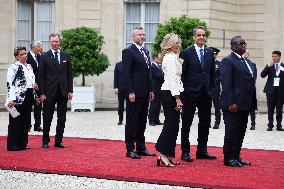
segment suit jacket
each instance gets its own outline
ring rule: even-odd
[[[214,77],[215,71],[214,60],[215,62],[213,50],[210,48],[206,48],[205,46],[204,53],[204,61],[203,70],[200,61],[195,48],[194,45],[192,45],[181,52],[180,57],[185,60],[184,61],[182,68],[182,80],[184,88],[184,91],[190,93],[192,96],[197,97],[203,94],[205,88],[205,92],[210,96],[212,95],[212,90],[214,83]]]
[[[221,73],[222,92],[221,94],[220,105],[223,110],[228,110],[229,106],[236,103],[238,111],[248,111],[257,109],[256,97],[255,78],[251,74],[245,62],[242,62],[240,58],[236,54],[232,52],[229,56],[226,57],[222,60],[220,69]],[[246,59],[249,65],[252,65],[252,62]]]
[[[160,93],[161,91],[161,87],[164,81],[164,74],[161,68],[157,67],[158,66],[153,63],[151,65],[152,79],[153,85],[153,89],[155,93]]]
[[[123,74],[122,63],[121,61],[117,63],[116,63],[114,71],[114,89],[116,88],[120,91],[124,91],[126,90],[125,81],[124,75]]]
[[[38,63],[35,61],[31,53],[30,54],[30,50],[27,54],[27,63],[31,65],[33,69],[33,72],[35,76],[35,81],[38,85],[39,81],[39,77],[38,75],[39,69],[39,65],[38,65],[40,61],[40,55],[36,55],[38,59]]]
[[[266,66],[261,73],[261,77],[264,78],[267,76],[268,76],[266,84],[263,91],[264,92],[267,94],[274,94],[275,92],[275,88],[277,88],[273,86],[274,82],[274,78],[276,77],[276,73],[275,66],[270,67]],[[284,96],[284,71],[280,70],[280,73],[278,77],[280,78],[280,81],[278,89],[278,95]],[[280,63],[280,66],[284,68],[284,63]]]
[[[69,92],[73,93],[73,85],[72,68],[70,56],[67,53],[60,49],[60,64],[58,64],[51,50],[48,51],[44,53],[41,57],[39,69],[39,82],[40,94],[42,95],[46,95],[47,99],[49,96],[50,98],[55,97],[58,86],[60,87],[63,96],[66,98]]]
[[[122,51],[122,56],[123,72],[125,79],[127,94],[132,93],[134,93],[136,97],[147,97],[149,96],[149,92],[153,92],[152,83],[152,79],[150,65],[151,67],[150,62],[147,64],[144,58],[144,57],[137,47],[133,44],[127,48]],[[150,61],[149,53],[145,48],[145,53],[149,61]]]

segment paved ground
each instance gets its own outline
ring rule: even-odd
[[[187,187],[170,186],[164,185],[156,185],[143,183],[116,181],[101,179],[51,174],[40,174],[28,172],[14,171],[0,170],[0,189],[12,188],[22,188],[29,189],[34,188],[38,189],[43,188],[55,189],[64,188],[89,188],[96,188],[115,189],[119,188],[123,189],[132,188],[140,189],[144,188],[151,189],[164,189],[168,188],[175,189],[182,189]],[[117,112],[113,111],[97,111],[92,113],[88,112],[76,112],[74,113],[68,112],[65,132],[64,136],[75,137],[113,139],[124,140],[124,126],[117,126]],[[245,138],[243,146],[244,148],[277,150],[284,151],[284,132],[274,131],[270,132],[266,131],[267,118],[267,114],[258,113],[256,116],[256,130],[252,131],[248,129]],[[210,146],[217,146],[221,147],[223,144],[224,130],[224,126],[222,123],[220,129],[216,130],[210,129],[210,132],[208,144]],[[145,133],[147,142],[156,142],[163,126],[148,126]],[[8,113],[6,112],[0,112],[0,135],[3,136],[7,135]],[[193,145],[197,143],[197,127],[198,119],[195,118],[191,130],[190,137],[190,141]],[[54,118],[51,130],[51,135],[55,135],[55,126],[56,122]],[[35,132],[31,132],[32,135],[41,135],[41,133]],[[180,137],[178,137],[177,143],[180,143]],[[163,116],[161,116],[161,120],[163,120]]]

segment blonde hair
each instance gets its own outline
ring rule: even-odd
[[[177,34],[173,33],[168,33],[170,34],[165,35],[163,39],[163,40],[160,45],[161,49],[161,58],[163,59],[166,54],[172,51],[171,50],[171,49],[178,41],[180,46],[181,44],[181,40],[179,36]]]

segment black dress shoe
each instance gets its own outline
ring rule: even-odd
[[[126,157],[128,157],[132,159],[140,159],[141,157],[135,153],[133,152],[127,152],[126,155]]]
[[[34,131],[43,132],[43,129],[39,126],[40,127],[36,127],[35,126]]]
[[[42,146],[42,148],[49,148],[49,145],[47,143],[43,143]]]
[[[284,131],[284,129],[281,127],[277,127],[276,130],[279,131]]]
[[[224,161],[224,165],[232,167],[242,167],[242,163],[241,165],[237,160],[231,160],[227,161]]]
[[[181,160],[188,162],[193,162],[193,160],[190,155],[189,153],[182,153],[181,158]]]
[[[236,159],[236,161],[242,165],[251,165],[251,163],[240,158]]]
[[[268,131],[272,131],[273,130],[272,127],[268,127],[267,130]]]
[[[136,154],[139,156],[156,156],[156,154],[148,151],[146,150],[142,151],[136,151]]]
[[[153,122],[149,122],[149,125],[151,126],[155,126],[157,125]]]
[[[154,123],[157,125],[163,125],[165,124],[159,121]]]
[[[219,124],[215,124],[213,128],[214,129],[219,129]]]
[[[116,124],[118,125],[122,125],[122,121],[120,121]]]
[[[250,130],[255,130],[255,125],[252,125],[250,128]]]
[[[196,153],[196,158],[199,159],[208,159],[212,160],[213,159],[217,159],[217,157],[213,155],[211,155],[207,153],[202,154]]]
[[[55,142],[54,147],[60,148],[64,148],[65,147],[63,143],[56,143]]]

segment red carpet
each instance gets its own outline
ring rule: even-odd
[[[0,169],[4,169],[25,171],[62,174],[100,178],[118,180],[143,182],[150,183],[176,185],[193,187],[214,188],[284,188],[284,152],[260,150],[250,150],[246,149],[242,150],[243,158],[252,162],[253,166],[247,166],[240,168],[232,168],[223,166],[222,148],[214,147],[209,147],[209,152],[218,156],[218,160],[196,160],[194,155],[196,148],[194,147],[191,154],[194,156],[194,163],[183,163],[173,168],[156,167],[156,157],[143,157],[139,160],[132,160],[125,157],[125,147],[124,142],[118,141],[94,139],[72,138],[64,138],[64,144],[68,146],[63,149],[54,148],[52,144],[54,140],[50,143],[51,147],[48,149],[41,148],[41,136],[29,136],[29,145],[31,149],[24,151],[10,152],[6,151],[6,137],[1,136],[0,139]],[[149,150],[154,151],[154,144],[146,144]],[[177,146],[177,156],[180,157],[180,146]]]

